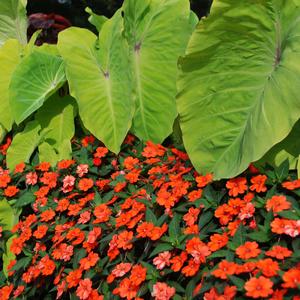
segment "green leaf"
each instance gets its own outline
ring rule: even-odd
[[[7,133],[6,129],[0,124],[0,143],[2,143],[2,142],[5,137]]]
[[[27,42],[27,25],[26,8],[27,0],[1,0],[0,3],[0,48],[6,40],[11,39],[17,39],[21,44],[25,45]]]
[[[177,71],[177,61],[180,55],[184,52],[191,30],[189,22],[189,1],[185,0],[146,0],[142,1],[130,0],[126,0],[123,5],[125,33],[130,47],[130,56],[131,66],[134,76],[134,88],[136,104],[136,109],[133,121],[133,131],[140,139],[161,142],[172,132],[173,123],[177,115],[175,103],[175,98],[177,91],[176,85]]]
[[[154,224],[155,226],[157,222],[157,219],[155,215],[152,210],[153,209],[147,208],[146,213],[146,214],[145,218],[147,222],[150,222]]]
[[[23,195],[19,196],[16,200],[17,200],[15,204],[14,203],[14,207],[20,208],[28,205],[34,202],[35,201],[35,197],[33,193],[30,191],[26,191]]]
[[[245,283],[245,281],[240,278],[236,276],[230,275],[228,275],[229,278],[232,283],[236,286],[239,291],[243,291]]]
[[[299,180],[300,177],[300,155],[298,156],[297,167],[297,174]]]
[[[34,51],[24,59],[17,67],[14,73],[13,73],[9,89],[10,91],[10,103],[15,121],[19,124],[39,108],[42,106],[46,99],[54,93],[65,81],[65,76],[63,60],[60,57],[40,51]]]
[[[290,169],[297,169],[297,163],[298,157],[300,154],[300,143],[299,139],[300,133],[300,120],[298,120],[289,134],[285,139],[277,144],[268,151],[258,162],[260,164],[268,163],[274,167],[278,167],[281,164],[286,160],[290,161],[289,162]]]
[[[3,230],[11,230],[14,225],[18,222],[18,218],[19,214],[17,211],[18,210],[13,209],[6,199],[4,198],[3,197],[0,201],[0,221],[1,225],[3,228]]]
[[[169,225],[168,232],[170,237],[175,240],[178,240],[181,234],[181,230],[180,226],[181,216],[178,214],[174,214],[174,215]]]
[[[298,67],[300,62],[300,6],[295,5],[295,1],[269,0],[265,1],[257,0],[252,1],[246,0],[235,2],[228,0],[216,0],[213,4],[210,16],[200,22],[191,39],[185,56],[180,63],[181,73],[179,81],[178,110],[179,110],[184,143],[191,160],[198,171],[202,173],[213,172],[215,179],[233,177],[239,174],[247,168],[250,162],[257,161],[274,145],[283,140],[288,134],[299,117],[300,111],[298,88],[300,84],[300,71]]]
[[[66,67],[67,77],[69,82],[71,94],[78,102],[80,116],[86,128],[99,139],[112,151],[116,153],[120,151],[120,146],[131,126],[131,122],[134,106],[131,96],[131,92],[130,69],[127,55],[128,51],[126,43],[122,35],[122,18],[120,12],[117,12],[112,19],[108,20],[102,27],[101,34],[98,42],[96,36],[88,30],[77,28],[71,28],[60,33],[59,38],[58,48],[66,63]]]
[[[48,162],[52,165],[50,166],[55,166],[56,164],[59,160],[58,155],[53,147],[53,146],[46,142],[42,142],[38,147],[39,157],[39,162]]]
[[[219,250],[217,251],[212,253],[208,258],[210,259],[215,258],[226,257],[227,253],[228,255],[228,250]]]
[[[16,264],[12,267],[12,271],[17,271],[21,269],[25,270],[25,269],[30,263],[32,259],[32,257],[24,257],[20,259],[19,259]]]
[[[36,113],[36,118],[38,121],[42,128],[41,134],[46,131],[44,136],[44,140],[54,149],[57,154],[56,161],[54,154],[51,156],[53,166],[58,160],[65,159],[70,159],[72,150],[70,141],[73,137],[75,133],[74,119],[75,115],[75,111],[74,107],[75,103],[73,98],[69,96],[61,97],[57,94],[48,99],[40,110]],[[40,152],[42,152],[44,146],[39,147]],[[49,152],[49,147],[45,148],[46,152]]]
[[[246,231],[244,225],[240,224],[237,230],[236,231],[235,235],[233,236],[232,243],[233,243],[235,247],[237,247],[245,243],[246,239]]]
[[[90,16],[88,19],[89,22],[96,27],[98,32],[100,32],[103,25],[108,19],[108,18],[103,15],[98,15],[93,12],[88,6],[85,10]]]
[[[12,208],[6,199],[1,199],[0,202],[0,221],[1,225],[3,228],[3,230],[11,230],[13,227],[18,221],[20,213],[21,212],[17,210]],[[7,267],[11,260],[13,260],[15,257],[9,250],[13,237],[11,237],[6,243],[6,250],[4,254],[3,255],[3,271],[6,277],[8,276],[7,271]]]
[[[272,234],[270,232],[258,231],[256,232],[252,232],[247,234],[247,238],[248,237],[253,240],[255,241],[262,242],[262,243],[270,241],[272,238]]]
[[[214,216],[214,213],[212,211],[208,210],[205,212],[200,213],[200,214],[198,225],[201,232],[202,228],[212,220]]]
[[[0,93],[1,97],[0,114],[0,123],[5,127],[7,131],[10,131],[12,126],[13,122],[12,114],[9,101],[9,86],[11,79],[13,73],[17,66],[21,60],[22,47],[17,40],[8,40],[0,49],[0,61],[1,65],[0,72]]]
[[[285,159],[275,170],[275,174],[280,183],[281,182],[284,180],[285,180],[289,173],[289,163],[288,159]]]
[[[298,220],[300,219],[300,215],[292,211],[280,211],[282,212],[278,212],[277,214],[282,217],[287,219],[294,220]]]
[[[37,121],[30,121],[26,126],[23,132],[21,132],[15,135],[11,144],[7,152],[7,165],[10,170],[13,171],[16,165],[22,162],[29,163],[30,158],[40,141],[39,132],[41,128]]]

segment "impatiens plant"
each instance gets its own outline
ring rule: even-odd
[[[97,15],[87,8],[90,22],[96,27],[98,35],[84,28],[70,27],[59,34],[57,46],[44,44],[40,47],[35,46],[39,33],[32,35],[30,42],[26,41],[26,19],[25,12],[26,0],[3,0],[0,6],[0,64],[0,92],[2,99],[0,110],[0,140],[9,132],[20,137],[24,131],[30,136],[28,126],[35,124],[39,139],[36,145],[22,157],[9,153],[8,166],[12,169],[21,161],[29,162],[37,151],[40,160],[49,155],[52,166],[61,158],[71,159],[70,132],[65,135],[61,124],[59,128],[52,126],[56,121],[40,124],[40,120],[45,118],[49,121],[45,108],[54,105],[60,108],[50,117],[56,120],[62,118],[69,128],[76,126],[79,132],[90,132],[114,153],[118,153],[126,135],[131,132],[143,141],[150,140],[161,143],[172,134],[182,141],[198,173],[213,173],[216,179],[233,177],[244,171],[251,162],[268,163],[277,166],[288,158],[291,169],[297,168],[300,149],[298,139],[299,129],[297,123],[300,114],[298,102],[299,72],[298,68],[300,43],[299,38],[300,25],[298,16],[300,9],[298,0],[285,1],[281,0],[254,1],[242,0],[237,3],[227,0],[214,0],[209,17],[198,22],[198,18],[190,9],[189,0],[125,0],[122,6],[110,19]],[[22,153],[20,146],[12,143],[18,153]],[[73,115],[65,115],[65,111],[71,111],[73,106]],[[282,117],[278,118],[279,111]]]
[[[5,166],[5,155],[0,172],[0,194],[4,199],[0,203],[8,203],[14,209],[24,208],[20,220],[15,226],[2,223],[1,249],[6,253],[5,242],[11,237],[10,251],[16,256],[1,274],[0,299],[154,299],[158,300],[183,299],[299,299],[300,271],[299,258],[300,232],[300,182],[294,173],[290,173],[285,163],[275,170],[269,169],[263,174],[253,167],[239,177],[217,182],[211,174],[200,175],[193,169],[186,153],[171,146],[167,148],[148,141],[145,145],[132,136],[128,136],[119,155],[114,154],[91,136],[73,142],[73,159],[60,161],[53,169],[49,162],[41,162],[35,165],[20,163],[10,175]],[[9,145],[9,141],[0,148],[4,155]]]

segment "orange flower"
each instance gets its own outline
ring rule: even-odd
[[[228,205],[226,204],[224,204],[220,206],[215,210],[215,217],[219,219],[221,225],[226,225],[232,220],[233,216],[233,212],[232,208]]]
[[[80,300],[84,300],[88,299],[92,291],[92,281],[90,279],[86,278],[87,279],[80,280],[79,284],[76,290],[76,294],[79,298]]]
[[[191,207],[190,209],[189,207],[188,213],[186,213],[183,217],[183,219],[189,227],[190,226],[192,225],[197,221],[199,213],[200,213],[200,209],[199,208],[195,208]]]
[[[72,242],[73,245],[77,245],[81,244],[84,240],[85,238],[85,234],[78,228],[73,228],[75,229],[70,229],[66,236],[67,239]]]
[[[6,188],[7,186],[11,181],[11,179],[9,175],[5,173],[4,173],[0,175],[0,188]]]
[[[24,242],[21,238],[14,238],[12,241],[11,246],[10,244],[10,249],[12,253],[16,255],[20,254],[23,248]]]
[[[143,151],[142,154],[144,157],[149,158],[153,158],[157,156],[163,156],[165,153],[165,148],[163,146],[154,144],[150,141],[148,141],[147,143],[146,141],[146,146]]]
[[[282,278],[284,282],[282,285],[284,288],[296,288],[300,286],[300,269],[291,269],[284,273],[284,274],[282,277]]]
[[[243,194],[247,189],[247,182],[246,178],[240,177],[236,177],[238,178],[231,179],[227,181],[226,186],[229,190],[229,195],[235,197],[239,194]]]
[[[38,267],[41,271],[41,275],[42,274],[46,276],[53,274],[54,271],[56,267],[54,262],[51,259],[50,260],[48,255],[45,255],[40,261],[38,265]]]
[[[141,237],[144,238],[148,236],[152,231],[154,229],[154,225],[152,223],[144,222],[142,223],[138,226],[136,230],[138,234],[137,237]]]
[[[137,294],[139,287],[133,284],[128,278],[124,278],[120,283],[118,288],[117,288],[113,290],[113,294],[118,295],[123,298],[127,298],[129,300],[135,298]]]
[[[24,162],[20,162],[22,163],[17,164],[14,171],[14,174],[21,173],[23,172],[26,166]]]
[[[186,242],[186,249],[187,253],[191,254],[193,257],[196,263],[201,264],[199,263],[203,263],[206,261],[206,257],[211,254],[211,252],[208,246],[204,243],[197,237],[195,237]]]
[[[178,256],[173,257],[170,261],[172,265],[171,268],[174,272],[178,272],[182,267],[185,261],[187,260],[188,256],[186,252],[184,251]]]
[[[240,258],[246,260],[250,258],[256,257],[260,254],[261,250],[259,249],[258,248],[258,244],[255,242],[246,242],[246,243],[238,247],[235,252],[239,257]]]
[[[93,213],[97,219],[94,223],[103,223],[108,221],[112,212],[107,206],[106,204],[101,204],[97,206],[96,206]]]
[[[45,211],[41,214],[41,221],[42,221],[46,222],[52,220],[55,216],[55,212],[51,209],[49,209]]]
[[[55,210],[59,212],[62,212],[67,210],[70,204],[69,200],[67,199],[62,199],[58,201],[57,206]]]
[[[273,282],[269,279],[262,276],[261,276],[257,278],[253,277],[245,283],[245,287],[246,293],[247,296],[253,298],[267,297],[273,293],[272,286],[273,288]]]
[[[275,261],[269,258],[265,259],[264,259],[257,262],[257,268],[261,270],[263,275],[267,277],[271,277],[276,276],[279,270],[279,264]]]
[[[135,170],[131,172],[129,172],[129,173],[125,175],[125,179],[129,181],[129,183],[133,184],[137,182],[139,179],[139,175],[141,171],[139,170]]]
[[[287,290],[285,289],[281,289],[283,290],[275,290],[272,295],[270,299],[268,300],[284,300],[284,297],[287,292]],[[295,300],[297,299],[292,299]]]
[[[212,273],[215,277],[223,279],[227,279],[227,275],[231,275],[235,274],[236,268],[236,264],[232,262],[229,262],[225,260],[224,260],[220,262],[217,269],[215,269]]]
[[[10,295],[13,290],[14,286],[11,284],[12,285],[2,287],[0,290],[0,299],[3,300],[7,300],[11,299],[10,296]]]
[[[87,257],[81,259],[79,263],[81,268],[81,269],[85,270],[89,270],[91,267],[95,266],[99,259],[99,255],[97,253],[91,252],[90,252]]]
[[[208,247],[209,247],[211,251],[216,251],[220,249],[226,245],[228,241],[228,237],[227,234],[212,234],[214,235],[210,236],[210,242],[208,242]]]
[[[251,178],[251,181],[252,185],[250,186],[250,190],[253,191],[255,191],[259,193],[262,192],[266,192],[267,188],[265,185],[266,179],[267,181],[267,176],[265,175],[258,175],[256,176]]]
[[[50,188],[55,188],[57,184],[57,182],[58,174],[57,174],[54,172],[45,172],[42,178],[40,178],[40,181],[46,185]]]
[[[74,247],[71,245],[65,244],[67,243],[62,243],[55,249],[54,250],[52,253],[53,258],[57,259],[58,260],[64,260],[65,262],[70,261],[70,260],[73,255],[73,251]]]
[[[133,238],[133,233],[134,232],[125,230],[118,234],[117,245],[118,248],[121,248],[125,250],[128,249],[130,249],[134,246],[130,243]]]
[[[120,192],[126,187],[127,183],[125,182],[119,182],[119,184],[118,182],[114,188],[115,193],[116,192]]]
[[[267,200],[266,205],[267,212],[268,211],[272,210],[275,213],[279,212],[283,210],[289,209],[291,207],[291,203],[288,201],[287,201],[285,196],[282,195],[278,196],[276,195],[271,198],[272,199]]]
[[[34,168],[37,170],[39,170],[43,172],[46,172],[50,169],[51,165],[49,162],[42,162],[37,166]]]
[[[289,257],[293,254],[292,251],[291,251],[285,247],[280,246],[278,245],[274,245],[270,250],[265,252],[266,255],[281,260],[286,259],[284,258]]]
[[[290,190],[292,190],[300,188],[300,179],[296,179],[298,180],[291,181],[287,181],[282,183],[282,186],[287,189]]]
[[[81,141],[82,146],[86,148],[86,146],[87,148],[89,144],[93,144],[95,142],[95,138],[91,135],[89,136],[84,137]]]
[[[19,191],[19,189],[15,186],[8,186],[4,191],[4,195],[7,197],[12,197],[16,195]]]
[[[192,202],[196,201],[196,200],[201,198],[202,196],[202,191],[203,193],[202,189],[197,189],[199,190],[194,190],[189,193],[188,196],[189,201]]]
[[[33,236],[38,239],[40,239],[44,237],[45,236],[48,229],[48,226],[44,225],[41,225],[37,227],[36,231],[34,231]]]
[[[72,271],[67,275],[66,280],[68,284],[68,288],[76,287],[80,281],[80,280],[82,276],[82,270],[78,269],[77,269],[73,271]]]
[[[249,273],[253,271],[256,267],[256,262],[247,262],[242,265],[236,265],[237,269],[236,267],[236,272],[234,273],[238,274],[245,273]]]
[[[161,226],[163,227],[154,227],[152,231],[148,233],[148,237],[153,241],[160,239],[163,234],[167,231],[168,227],[168,226],[166,223]]]
[[[57,165],[58,169],[67,169],[75,163],[75,161],[73,160],[62,160],[58,162]]]
[[[95,154],[94,152],[94,157],[98,158],[102,158],[105,157],[108,152],[108,149],[104,147],[98,147],[96,150]]]
[[[140,264],[136,264],[138,265],[133,266],[129,279],[133,284],[133,285],[137,286],[139,285],[146,280],[147,268],[144,267]]]
[[[82,191],[87,191],[91,188],[93,187],[93,180],[88,178],[83,178],[82,180],[81,178],[78,184],[78,188]]]
[[[278,234],[283,234],[285,232],[286,220],[284,219],[276,218],[271,222],[270,226],[271,224],[271,231]]]
[[[184,230],[184,234],[187,235],[192,235],[196,234],[195,235],[199,234],[199,228],[198,224],[193,224],[195,225],[192,225],[188,227],[187,226]]]
[[[191,277],[195,275],[198,271],[200,267],[200,264],[196,262],[195,261],[194,259],[190,259],[188,262],[188,265],[186,266],[181,270],[182,274],[186,276],[187,277]]]
[[[124,160],[123,164],[126,169],[130,170],[134,169],[135,165],[136,165],[140,162],[139,161],[137,158],[134,158],[130,156],[128,158],[127,156]]]
[[[213,175],[209,173],[203,176],[197,176],[195,179],[197,183],[197,186],[200,188],[202,188],[206,186],[210,183],[211,183],[213,179]]]

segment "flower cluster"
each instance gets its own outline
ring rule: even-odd
[[[137,299],[153,299],[157,300],[188,299],[223,300],[253,298],[264,298],[273,300],[288,299],[299,300],[300,274],[300,208],[299,204],[300,182],[292,173],[279,180],[276,171],[268,171],[268,175],[260,174],[254,168],[239,177],[215,183],[212,174],[201,175],[194,170],[185,153],[173,147],[165,147],[148,142],[145,145],[128,136],[121,152],[117,157],[90,136],[74,143],[73,159],[60,161],[54,169],[46,161],[34,166],[19,164],[13,172],[0,168],[0,196],[4,196],[13,208],[23,208],[20,220],[12,229],[10,235],[0,233],[3,242],[13,235],[7,245],[16,257],[8,263],[7,276],[1,275],[0,299],[44,299],[46,295],[52,299]]]

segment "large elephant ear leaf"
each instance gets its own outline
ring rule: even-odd
[[[25,45],[27,42],[27,25],[26,8],[27,0],[1,0],[0,3],[0,48],[6,40],[11,39],[17,39],[21,44]]]
[[[256,164],[263,165],[267,163],[275,167],[279,167],[284,161],[288,160],[290,169],[296,169],[297,167],[298,158],[300,154],[300,120],[298,120],[289,134],[286,138],[271,148]]]
[[[271,0],[266,1],[256,0],[233,1],[229,0],[215,0],[209,17],[200,22],[191,39],[185,57],[180,61],[181,73],[179,83],[178,108],[180,115],[184,144],[193,163],[199,172],[213,172],[217,178],[233,177],[246,169],[250,162],[260,159],[269,149],[287,136],[300,115],[300,99],[299,95],[300,79],[300,8],[293,1]]]
[[[39,144],[41,138],[39,134],[41,127],[37,121],[30,121],[26,126],[23,132],[21,132],[15,135],[11,144],[8,149],[6,158],[8,167],[12,172],[16,165],[23,162],[29,163],[30,158],[35,150]]]
[[[140,138],[144,140],[152,139],[155,142],[161,142],[171,133],[174,120],[177,115],[175,100],[176,92],[177,62],[180,55],[184,52],[191,29],[189,22],[190,13],[189,0],[151,0],[144,1],[126,0],[123,5],[125,32],[130,47],[131,65],[134,76],[134,86],[136,102],[136,110],[133,121],[133,131]]]
[[[128,59],[128,48],[125,40],[122,35],[123,30],[121,13],[117,12],[112,19],[105,22],[101,30],[101,34],[98,41],[96,36],[88,30],[77,28],[70,28],[60,33],[59,38],[58,48],[66,63],[66,71],[71,93],[71,94],[77,101],[79,109],[79,113],[85,127],[100,140],[111,150],[116,153],[120,151],[120,146],[131,126],[134,104],[131,98],[131,90],[130,69]]]
[[[44,140],[48,145],[46,145],[41,145],[39,148],[39,152],[42,157],[45,158],[48,156],[43,154],[44,152],[49,153],[50,151],[48,146],[52,146],[53,150],[57,155],[51,155],[51,164],[54,165],[58,160],[63,159],[67,159],[71,158],[71,139],[73,138],[75,131],[74,120],[75,114],[75,110],[74,108],[75,102],[73,98],[69,96],[60,97],[57,93],[47,100],[41,109],[39,109],[36,115],[36,119],[37,119],[42,128],[41,134]],[[46,133],[43,135],[44,130]],[[55,156],[57,159],[55,162]]]
[[[44,101],[56,91],[56,90],[62,86],[66,79],[65,75],[63,59],[58,56],[42,51],[35,50],[22,60],[22,61],[17,67],[11,79],[10,88],[10,102],[14,118],[17,124],[21,123],[23,121],[34,112],[43,105]]]
[[[17,40],[9,40],[5,42],[2,48],[0,48],[0,93],[1,97],[0,114],[0,123],[9,131],[10,131],[13,123],[13,119],[9,99],[9,86],[11,79],[13,73],[17,66],[21,60],[22,47]]]

